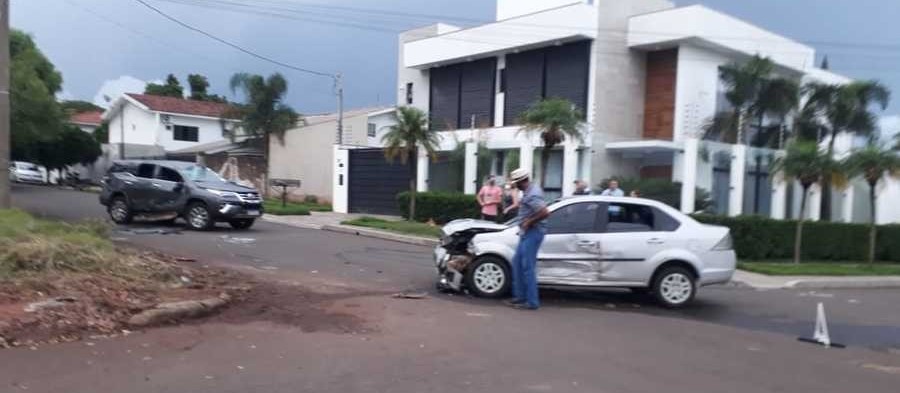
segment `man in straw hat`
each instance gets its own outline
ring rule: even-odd
[[[541,188],[531,182],[529,171],[520,168],[512,172],[509,181],[523,193],[518,209],[519,233],[520,239],[512,263],[512,281],[513,297],[506,304],[518,309],[535,310],[539,308],[539,299],[537,283],[537,253],[543,241],[546,231],[544,221],[549,215]]]

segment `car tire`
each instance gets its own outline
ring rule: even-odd
[[[216,225],[211,211],[205,203],[201,202],[194,202],[188,205],[185,215],[185,220],[187,221],[188,227],[194,230],[203,231],[211,229]]]
[[[133,218],[133,213],[126,198],[122,196],[117,196],[111,200],[108,209],[108,213],[112,221],[117,224],[128,224],[132,222]]]
[[[683,267],[677,266],[672,266],[661,269],[654,277],[651,289],[654,297],[659,304],[667,308],[680,308],[685,306],[691,302],[695,296],[697,288],[696,284],[696,280],[692,272]]]
[[[255,220],[253,219],[237,219],[229,221],[230,226],[234,229],[239,230],[245,230],[250,228],[254,224]]]
[[[488,298],[498,298],[506,296],[510,290],[512,278],[510,270],[506,262],[498,257],[490,256],[485,256],[477,259],[466,269],[465,280],[467,288],[477,296]]]

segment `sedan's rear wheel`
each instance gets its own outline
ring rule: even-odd
[[[479,297],[496,298],[505,296],[509,291],[511,284],[511,275],[508,266],[504,261],[496,257],[488,256],[476,259],[466,270],[466,284],[469,289]]]
[[[670,308],[679,308],[688,304],[694,297],[696,293],[696,283],[693,274],[688,270],[682,267],[676,266],[664,268],[656,274],[652,287],[654,296],[659,303],[665,307]]]

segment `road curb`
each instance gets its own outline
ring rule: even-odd
[[[289,226],[306,229],[314,229],[319,230],[323,229],[323,225],[318,224],[314,224],[300,223],[289,220],[276,215],[264,214],[261,218],[266,221]]]
[[[889,276],[833,277],[822,276],[818,277],[772,276],[738,270],[732,279],[732,283],[742,286],[758,289],[877,289],[900,288],[900,276]]]
[[[405,235],[382,231],[367,228],[342,225],[324,225],[321,229],[328,231],[336,232],[380,239],[415,245],[426,246],[433,247],[439,245],[439,241],[434,239]]]
[[[142,327],[159,324],[166,321],[178,319],[200,317],[210,314],[229,303],[231,299],[227,294],[223,294],[218,297],[201,300],[192,300],[166,303],[162,303],[151,309],[146,310],[134,315],[129,319],[128,324],[137,327]]]

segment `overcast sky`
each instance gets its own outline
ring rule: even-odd
[[[64,97],[102,101],[101,85],[108,95],[141,88],[143,81],[162,80],[170,71],[184,81],[188,72],[208,75],[214,92],[226,95],[229,76],[238,71],[266,74],[276,71],[284,73],[290,83],[289,103],[303,113],[331,111],[335,105],[330,79],[303,74],[260,61],[172,23],[133,0],[11,0],[12,26],[30,32],[64,76]],[[494,19],[494,0],[146,0],[153,5],[186,22],[265,55],[293,65],[329,73],[342,72],[345,76],[347,107],[394,103],[396,91],[397,31],[441,21],[465,26]],[[900,9],[894,0],[675,0],[679,6],[700,3],[751,22],[772,31],[814,46],[820,55],[827,54],[833,71],[854,77],[881,80],[895,92],[895,102],[885,114],[900,116]]]

